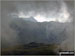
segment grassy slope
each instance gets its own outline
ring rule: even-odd
[[[45,55],[50,54],[56,54],[55,49],[56,51],[57,46],[55,45],[43,45],[45,46],[34,47],[36,48],[31,48],[27,49],[23,47],[25,46],[17,46],[9,48],[3,49],[2,50],[2,54],[22,54],[20,55],[25,54],[27,55],[28,54],[34,54],[32,55],[37,54],[38,55],[43,54],[47,54]]]

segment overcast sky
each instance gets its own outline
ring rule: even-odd
[[[60,0],[62,1],[55,0],[57,1],[24,1],[26,2],[22,1],[15,1],[11,2],[13,1],[9,1],[5,2],[7,1],[2,2],[2,6],[1,4],[2,8],[2,12],[3,14],[4,12],[3,17],[5,13],[5,17],[7,15],[8,16],[19,17],[24,18],[31,17],[31,16],[35,18],[36,20],[40,22],[47,21],[55,21],[64,22],[71,21],[71,20],[73,17],[72,18],[73,14],[72,16],[73,12],[73,8],[74,10],[73,5],[74,5],[73,1],[66,1]]]

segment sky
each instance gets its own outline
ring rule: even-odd
[[[51,2],[45,2],[45,3],[44,2],[39,2],[37,3],[36,9],[34,9],[32,10],[32,9],[30,11],[28,11],[28,15],[26,15],[24,11],[20,11],[18,15],[20,18],[26,18],[27,17],[33,16],[38,22],[43,22],[46,21],[49,22],[49,21],[58,21],[58,22],[63,22],[64,23],[64,22],[69,22],[71,20],[69,18],[70,17],[70,13],[68,12],[68,9],[67,6],[64,1],[60,1],[60,3],[59,3],[59,1],[51,1]],[[34,5],[31,3],[27,5],[32,5],[31,7]],[[27,7],[27,8],[30,8],[30,7]],[[33,7],[34,8],[35,6]],[[39,4],[41,4],[39,5]],[[58,5],[58,4],[60,4]],[[58,3],[58,4],[57,3]],[[23,5],[24,6],[24,5]],[[40,6],[41,5],[41,6]],[[60,5],[60,6],[59,6]]]
[[[57,1],[59,0],[55,1],[34,1],[28,2],[29,1],[24,2],[22,1],[18,2],[20,1],[13,2],[15,1],[11,2],[12,1],[6,2],[2,2],[6,4],[7,5],[2,5],[8,7],[3,9],[7,10],[6,14],[7,12],[8,14],[8,16],[16,17],[21,18],[25,18],[34,17],[36,21],[37,19],[37,22],[43,22],[47,21],[48,22],[53,21],[57,21],[62,23],[67,22],[73,21],[72,20],[73,17],[70,15],[74,13],[73,12],[71,9],[73,8],[73,0],[72,2],[70,1],[68,1],[64,2],[63,0]],[[71,4],[72,6],[67,6]]]

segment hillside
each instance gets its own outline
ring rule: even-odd
[[[37,43],[33,42],[25,45],[18,45],[11,47],[3,49],[2,50],[1,54],[6,55],[13,55],[11,54],[16,55],[49,55],[53,54],[51,55],[57,54],[56,49],[57,51],[57,45],[51,44]]]

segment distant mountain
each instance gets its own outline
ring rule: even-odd
[[[10,25],[11,28],[16,31],[17,35],[18,35],[17,38],[19,42],[23,44],[31,42],[35,41],[33,42],[47,43],[51,43],[49,44],[55,43],[59,44],[60,43],[66,39],[67,38],[66,33],[66,29],[64,24],[63,23],[55,22],[41,22],[43,23],[35,22],[27,21],[20,19],[16,19],[12,21]]]

